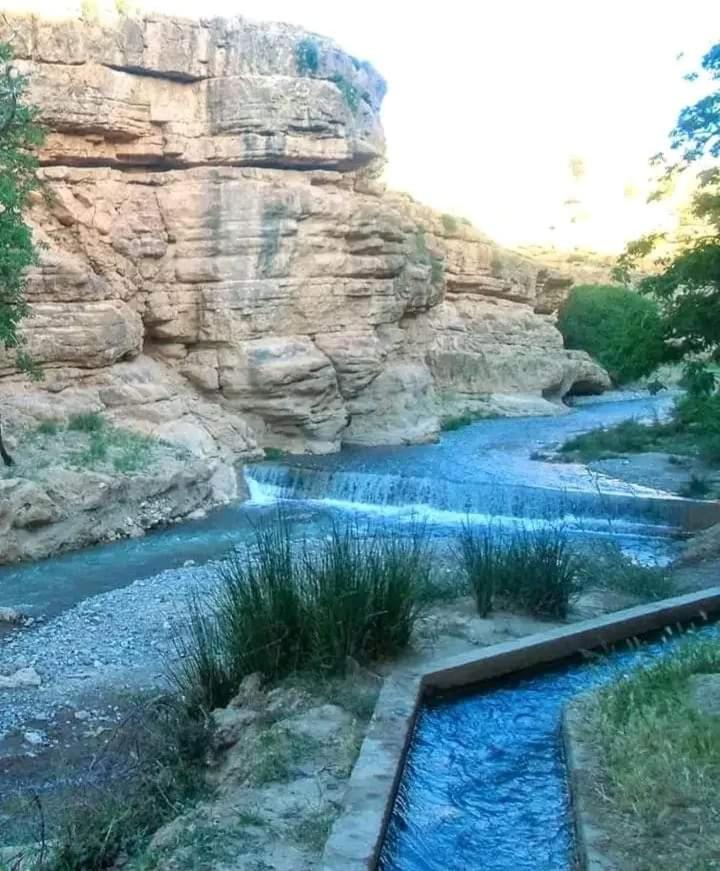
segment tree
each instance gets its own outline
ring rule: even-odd
[[[12,64],[13,54],[9,44],[0,42],[0,350],[15,350],[19,367],[32,375],[37,373],[22,346],[22,340],[18,332],[19,322],[29,313],[24,293],[26,272],[29,267],[37,262],[37,249],[33,241],[31,230],[22,217],[31,192],[38,187],[36,150],[43,140],[43,131],[37,120],[37,110],[23,100],[28,78],[19,74]],[[0,457],[6,465],[12,464],[12,459],[2,445],[2,437],[0,432]]]
[[[617,276],[626,282],[640,260],[664,245],[667,253],[659,259],[660,272],[640,280],[639,290],[654,296],[661,304],[670,348],[683,355],[701,355],[720,362],[720,164],[720,89],[715,83],[720,82],[720,42],[702,58],[700,72],[691,74],[688,79],[705,78],[712,89],[710,93],[681,111],[669,138],[674,161],[660,153],[651,162],[664,168],[658,189],[650,198],[659,199],[671,189],[678,176],[692,168],[698,169],[697,186],[691,202],[691,221],[675,236],[665,233],[651,234],[629,244],[618,262]]]
[[[622,384],[650,374],[663,359],[665,352],[663,323],[656,302],[622,286],[582,285],[573,288],[559,311],[557,326],[562,334],[567,348],[587,351],[605,367],[615,384]]]

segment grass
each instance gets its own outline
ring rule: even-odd
[[[566,618],[570,605],[582,589],[580,562],[562,529],[525,529],[515,532],[507,541],[493,528],[477,530],[465,524],[460,535],[460,556],[480,614],[485,616],[498,601],[509,609],[524,611],[543,617],[562,619]]]
[[[669,568],[656,565],[644,565],[637,562],[623,552],[618,545],[609,543],[603,546],[595,546],[592,553],[582,555],[580,571],[580,579],[583,586],[609,590],[629,595],[644,601],[655,601],[672,596],[675,591]]]
[[[53,436],[58,434],[60,428],[58,422],[51,420],[44,420],[36,428],[36,432],[41,435],[49,436]]]
[[[455,431],[474,423],[481,417],[481,416],[467,412],[459,415],[453,415],[442,418],[440,428],[444,432]]]
[[[415,625],[432,595],[430,548],[425,530],[419,527],[406,537],[385,537],[351,525],[334,525],[329,536],[313,549],[293,543],[288,520],[280,513],[273,524],[256,530],[252,553],[232,552],[220,571],[220,590],[209,611],[191,602],[186,633],[179,641],[179,663],[172,677],[192,709],[209,710],[227,703],[243,677],[256,671],[272,682],[302,670],[327,675],[343,675],[351,662],[363,666],[382,658],[395,656],[408,645]]]
[[[720,393],[707,396],[686,395],[677,401],[670,420],[644,423],[637,420],[626,420],[614,426],[594,430],[569,439],[559,449],[561,453],[572,456],[584,462],[642,452],[659,451],[699,458],[709,465],[714,466],[720,465]]]
[[[64,423],[53,420],[42,421],[35,428],[24,431],[15,454],[14,474],[33,479],[50,467],[58,466],[79,470],[83,469],[132,474],[147,469],[165,456],[172,455],[176,460],[187,456],[185,449],[171,445],[154,437],[113,425],[99,413],[92,412],[73,415]],[[0,465],[0,477],[6,476],[7,470]]]
[[[296,842],[316,855],[321,854],[328,839],[335,815],[327,811],[316,811],[313,815],[294,825],[292,831],[293,838]]]
[[[318,741],[307,736],[294,733],[277,726],[274,726],[260,734],[251,749],[252,762],[248,778],[249,783],[255,786],[260,786],[270,783],[291,780],[293,770],[311,753],[316,753],[322,748]]]
[[[491,531],[486,528],[475,528],[466,523],[462,529],[459,541],[460,547],[459,556],[475,600],[478,613],[481,617],[486,617],[492,610],[497,578],[502,570],[504,554],[497,545]]]
[[[142,849],[157,828],[179,814],[202,790],[206,749],[210,740],[206,721],[190,717],[185,707],[171,696],[162,697],[138,703],[116,734],[107,752],[115,767],[113,780],[105,787],[87,787],[83,800],[72,808],[57,832],[52,833],[53,845],[42,867],[44,871],[81,871],[110,867],[119,856],[132,854]],[[123,760],[119,771],[117,759]]]
[[[687,681],[692,674],[720,672],[720,642],[687,639],[678,651],[602,690],[589,710],[586,731],[596,750],[601,770],[595,786],[613,829],[613,843],[632,859],[632,867],[642,871],[658,868],[710,869],[716,866],[720,848],[720,718],[702,715],[689,704]]]
[[[70,431],[88,433],[97,433],[104,429],[106,424],[104,418],[98,413],[93,412],[89,413],[82,413],[73,415],[68,418],[67,429]]]
[[[685,498],[700,499],[704,499],[709,497],[712,489],[711,485],[704,476],[699,476],[695,474],[691,474],[689,481],[679,490],[679,494]]]
[[[575,454],[584,461],[588,461],[619,456],[630,453],[650,451],[657,448],[659,442],[666,433],[666,425],[661,423],[645,424],[635,420],[626,420],[614,426],[590,431],[571,438],[561,446],[560,451],[565,454]]]

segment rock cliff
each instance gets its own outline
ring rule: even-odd
[[[152,17],[122,19],[115,25],[7,15],[0,25],[0,39],[12,39],[19,68],[31,74],[30,99],[39,106],[49,134],[41,156],[43,186],[29,215],[44,252],[27,285],[34,316],[24,323],[29,351],[46,371],[38,386],[14,371],[10,357],[0,359],[0,411],[11,428],[77,411],[101,411],[117,422],[179,443],[206,460],[231,466],[269,446],[292,451],[332,452],[345,443],[381,444],[433,439],[443,417],[460,413],[547,413],[570,389],[601,390],[608,379],[583,353],[566,351],[551,319],[534,311],[548,273],[529,259],[502,250],[467,224],[419,205],[407,196],[387,191],[380,180],[385,148],[379,114],[386,84],[370,65],[345,54],[333,42],[286,25],[253,23],[243,19],[194,21]]]

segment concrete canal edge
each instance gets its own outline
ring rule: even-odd
[[[667,626],[682,625],[697,619],[705,620],[720,613],[720,590],[719,586],[698,592],[628,609],[598,618],[535,634],[522,639],[470,651],[466,654],[439,661],[428,658],[411,667],[400,669],[386,680],[346,790],[341,814],[333,826],[320,865],[321,871],[370,871],[376,869],[420,706],[425,694],[478,685],[487,680],[529,668],[554,662],[584,651],[607,647],[629,638],[641,636]],[[583,844],[595,844],[588,821],[578,841],[580,867],[593,871],[610,871],[611,866],[588,863],[600,859]]]
[[[617,871],[617,867],[609,855],[606,836],[595,824],[590,799],[593,778],[594,762],[593,757],[582,738],[581,729],[583,699],[568,704],[563,713],[562,732],[575,835],[576,864],[579,871]]]

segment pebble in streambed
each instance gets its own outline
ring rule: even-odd
[[[0,675],[10,675],[21,669],[34,669],[41,678],[40,685],[19,689],[0,689],[0,738],[32,721],[49,719],[62,707],[87,707],[93,696],[107,692],[136,691],[164,685],[166,659],[174,653],[174,640],[183,621],[188,598],[192,592],[211,592],[217,584],[216,564],[173,569],[84,601],[51,621],[5,634],[0,639]]]

